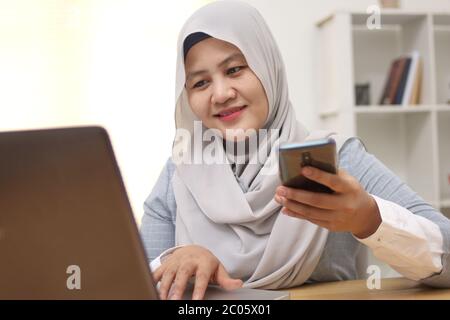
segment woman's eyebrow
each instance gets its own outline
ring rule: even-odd
[[[221,62],[220,62],[218,66],[221,67],[225,65],[234,60],[243,59],[245,60],[243,54],[239,52],[235,52],[237,53],[232,54]]]
[[[232,54],[218,64],[218,67],[221,67],[235,60],[241,59],[245,60],[245,59],[242,53],[238,52]],[[186,80],[201,74],[207,73],[207,70],[199,70],[197,71],[189,72],[186,78]]]

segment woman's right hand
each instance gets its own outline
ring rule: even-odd
[[[195,276],[195,284],[192,299],[197,300],[203,299],[207,287],[210,282],[214,283],[227,290],[232,290],[242,287],[242,280],[238,279],[234,279],[229,276],[224,267],[216,257],[208,249],[195,245],[189,245],[177,249],[164,259],[161,265],[153,274],[154,278],[156,282],[161,282],[159,290],[161,299],[171,299],[176,300],[181,299],[186,288],[187,283],[192,276]],[[168,297],[169,291],[171,295]]]

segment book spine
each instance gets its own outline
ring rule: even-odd
[[[421,80],[422,82],[422,63],[420,59],[419,58],[417,65],[417,70],[411,95],[410,104],[413,105],[417,104],[420,102]]]
[[[394,102],[397,105],[402,103],[402,100],[405,89],[406,83],[408,76],[409,71],[411,62],[411,58],[405,58],[404,67],[401,74],[400,81],[398,87],[396,91]]]
[[[379,105],[388,104],[387,102],[388,92],[390,88],[392,82],[393,74],[395,70],[395,62],[396,61],[392,62],[389,70],[389,74],[387,79],[386,80],[382,95],[379,101]]]
[[[413,88],[416,80],[417,74],[418,63],[419,57],[419,53],[415,50],[411,55],[411,64],[409,70],[405,88],[405,91],[402,98],[402,102],[401,104],[405,106],[409,104],[411,100]]]
[[[398,88],[400,83],[404,68],[406,59],[402,58],[398,59],[397,60],[397,64],[396,68],[394,72],[393,78],[387,99],[389,105],[390,104],[394,104],[397,91]]]

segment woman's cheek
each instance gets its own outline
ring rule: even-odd
[[[194,94],[190,97],[189,101],[191,108],[193,112],[200,120],[204,120],[205,119],[205,115],[207,112],[207,105],[203,102],[204,98],[203,100],[198,94]]]

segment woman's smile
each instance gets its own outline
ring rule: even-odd
[[[223,110],[217,114],[213,115],[222,121],[226,122],[230,122],[239,118],[240,116],[245,110],[247,106],[245,105],[246,106],[238,107],[233,107]]]

